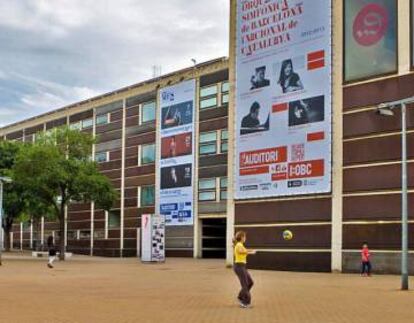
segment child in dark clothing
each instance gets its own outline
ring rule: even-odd
[[[53,240],[53,236],[49,236],[47,240],[48,250],[48,262],[47,266],[50,268],[53,268],[53,263],[56,258],[56,251]]]

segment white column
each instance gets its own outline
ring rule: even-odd
[[[41,217],[41,245],[43,249],[44,241],[44,217]]]
[[[124,209],[125,205],[124,201],[125,197],[125,151],[126,129],[126,99],[123,99],[123,105],[122,128],[122,154],[121,177],[121,190],[120,199],[121,197],[120,206],[120,255],[122,258],[124,246]]]
[[[94,240],[94,215],[95,203],[93,202],[91,202],[91,219],[90,228],[91,232],[90,243],[90,256],[93,256]]]
[[[33,222],[31,219],[30,224],[30,249],[33,249]]]
[[[335,272],[342,272],[342,203],[343,177],[342,173],[343,159],[342,143],[343,131],[343,115],[342,110],[343,94],[342,83],[343,77],[342,73],[343,67],[343,6],[342,1],[335,0],[333,4],[332,30],[333,34],[333,45],[332,49],[333,55],[333,74],[332,78],[333,84],[333,98],[332,103],[333,121],[332,138],[333,142],[332,161],[332,206],[331,257],[331,270]]]
[[[13,250],[14,240],[14,232],[10,232],[10,250]]]
[[[104,235],[105,234],[104,238],[107,239],[108,239],[108,213],[109,212],[105,211],[105,231]]]
[[[200,78],[196,77],[196,89],[195,102],[194,107],[195,111],[194,117],[195,119],[193,131],[194,140],[195,144],[193,148],[195,161],[194,160],[193,175],[193,234],[193,258],[202,258],[202,237],[201,222],[198,215],[198,181],[199,149],[199,111],[199,92],[200,84],[199,79]]]
[[[228,116],[228,165],[227,176],[228,180],[227,197],[227,208],[226,231],[226,265],[230,267],[233,263],[233,243],[235,216],[233,193],[234,191],[233,175],[234,165],[234,157],[233,159],[234,152],[235,138],[234,134],[235,110],[235,72],[236,28],[236,14],[237,4],[236,0],[231,0],[230,7],[231,5],[230,16],[230,48],[229,71],[229,81],[230,89],[229,93]]]
[[[23,250],[23,224],[24,223],[20,222],[20,250]]]
[[[410,72],[411,68],[411,55],[414,53],[411,53],[411,42],[412,32],[407,32],[408,28],[411,24],[411,8],[410,1],[398,1],[398,64],[399,74],[406,74]]]
[[[94,240],[94,214],[95,204],[92,200],[91,205],[90,212],[90,232],[91,230],[90,239],[90,255],[93,256]],[[96,110],[94,107],[93,112],[93,137],[96,138]],[[92,146],[92,160],[94,160],[95,156],[95,154],[96,148],[94,143]]]
[[[2,252],[4,249],[4,230],[1,226],[1,237],[0,246]]]
[[[66,248],[67,246],[67,237],[68,225],[67,221],[68,219],[68,208],[69,207],[65,206],[64,211],[64,243]]]

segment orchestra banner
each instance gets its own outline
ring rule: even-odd
[[[244,199],[330,192],[331,188],[331,50],[331,0],[257,0],[253,1],[237,1],[236,95],[236,129],[235,199]]]
[[[160,123],[161,135],[161,142],[157,165],[159,165],[159,181],[157,184],[157,199],[156,204],[160,214],[164,215],[166,225],[193,225],[193,191],[194,177],[193,173],[194,161],[194,139],[195,101],[196,85],[195,80],[190,80],[160,90],[159,94],[160,110],[158,119]]]

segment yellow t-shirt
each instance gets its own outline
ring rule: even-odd
[[[240,249],[244,252],[246,252],[247,251],[242,242],[237,242],[234,248],[235,263],[242,263],[246,264],[247,262],[247,254],[241,254],[239,253],[239,249]]]

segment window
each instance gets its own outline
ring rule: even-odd
[[[200,105],[200,109],[205,109],[215,107],[217,106],[217,97],[211,97],[213,98],[209,98],[202,100],[201,99]]]
[[[84,129],[89,128],[93,126],[93,119],[86,119],[82,121],[82,129]]]
[[[215,108],[219,106],[227,105],[229,98],[229,82],[224,80],[223,82],[212,85],[207,86],[200,89],[200,110],[204,109]]]
[[[203,98],[214,95],[216,95],[218,91],[217,86],[218,85],[215,85],[206,87],[200,89],[200,97]]]
[[[73,130],[80,130],[82,127],[82,125],[80,121],[75,123],[70,124],[69,128]]]
[[[220,179],[220,200],[227,200],[227,177],[223,177],[221,178]]]
[[[96,116],[96,125],[103,125],[109,123],[109,114],[102,114],[104,115],[100,115]]]
[[[103,230],[94,230],[94,238],[97,239],[104,239],[105,237],[105,231]]]
[[[212,131],[214,132],[208,132],[200,133],[199,144],[199,151],[200,155],[215,154],[216,154],[217,150],[217,135],[216,131]]]
[[[229,82],[227,81],[223,82],[221,85],[221,89],[222,93],[228,93],[229,91]]]
[[[198,200],[201,201],[215,201],[216,199],[216,179],[214,178],[210,178],[206,179],[200,179],[199,181],[198,194]]]
[[[30,231],[31,224],[30,220],[28,221],[21,222],[23,223],[23,227],[22,225],[24,231]]]
[[[142,145],[141,148],[141,165],[150,164],[155,162],[155,144],[150,144],[148,145]]]
[[[229,83],[228,81],[221,83],[221,90],[222,94],[221,97],[221,101],[222,105],[224,105],[228,104],[229,100]]]
[[[227,129],[223,129],[222,131],[221,129],[221,137],[220,152],[223,153],[227,152],[228,150],[228,131]]]
[[[216,107],[218,103],[217,100],[218,88],[217,84],[214,85],[205,87],[200,89],[200,109],[204,109]]]
[[[118,210],[112,210],[108,212],[108,228],[111,229],[115,229],[120,227],[120,211]]]
[[[370,78],[392,73],[397,71],[397,1],[391,0],[348,0],[344,2],[344,29],[345,37],[344,78],[346,82]]]
[[[150,101],[152,102],[147,102],[142,104],[141,107],[141,124],[144,123],[150,122],[154,120],[155,120],[156,106],[156,102],[154,101]]]
[[[155,186],[153,185],[149,186],[143,186],[141,187],[140,202],[140,206],[142,207],[153,206],[155,203]]]
[[[109,160],[108,155],[108,153],[106,152],[97,152],[95,155],[95,160],[97,163],[101,163],[106,162]]]
[[[229,100],[229,94],[227,93],[223,94],[222,95],[222,105],[224,105],[228,104]]]
[[[80,230],[79,237],[81,239],[90,239],[91,233],[91,231],[89,230]]]

